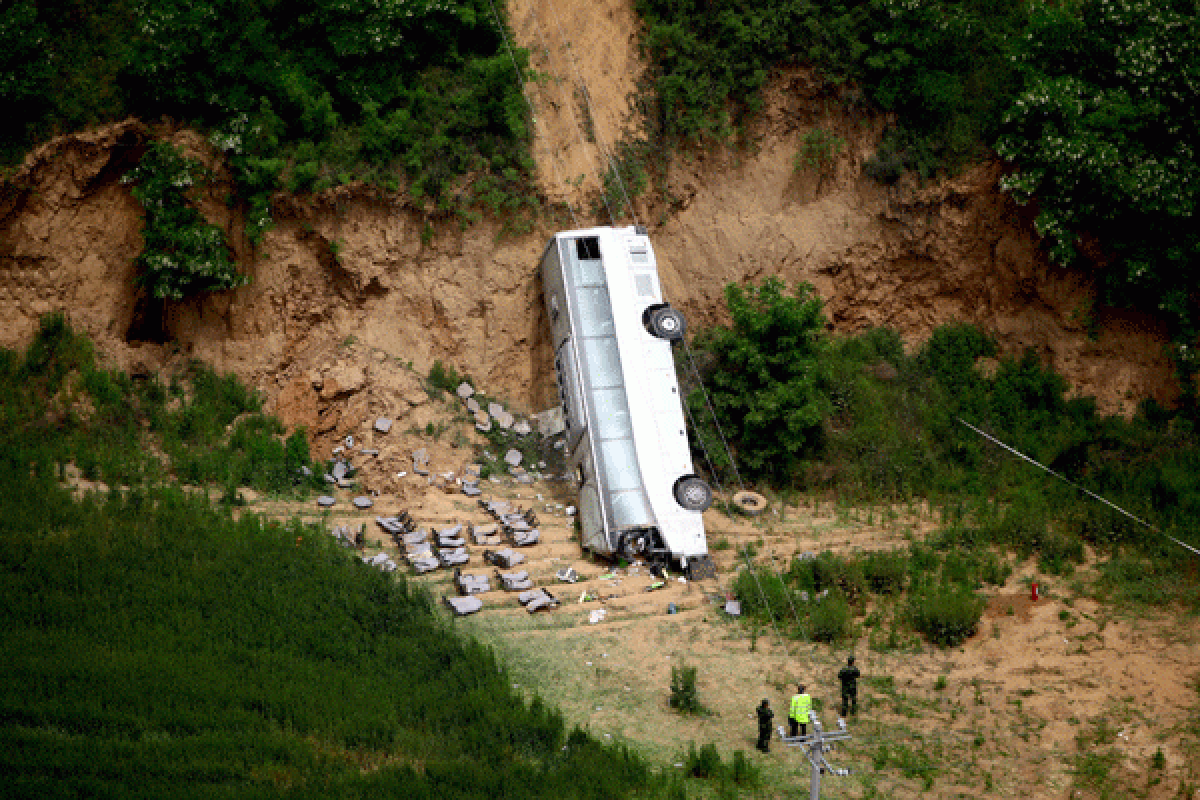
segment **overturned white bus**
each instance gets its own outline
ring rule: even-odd
[[[566,426],[568,466],[578,478],[581,537],[584,548],[601,555],[674,562],[694,575],[712,573],[701,513],[712,503],[712,489],[694,473],[670,343],[684,337],[684,316],[663,301],[654,255],[643,227],[605,227],[557,233],[548,244],[541,261],[544,296],[552,333],[557,377]]]

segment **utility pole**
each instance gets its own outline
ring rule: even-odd
[[[824,754],[833,750],[835,742],[851,739],[851,734],[847,731],[844,719],[838,717],[838,730],[830,732],[824,731],[815,711],[809,710],[809,717],[813,732],[804,736],[786,737],[783,725],[778,728],[782,740],[788,747],[803,747],[810,764],[811,773],[810,792],[810,800],[819,800],[821,775],[827,771],[832,775],[847,776],[850,772],[845,769],[836,769],[829,764]]]

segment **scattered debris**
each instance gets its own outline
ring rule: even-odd
[[[533,584],[526,570],[509,573],[503,573],[497,570],[496,575],[502,587],[507,591],[522,591],[531,589]]]
[[[748,516],[756,516],[762,513],[767,507],[767,500],[763,495],[750,491],[744,490],[735,493],[732,499],[732,503],[744,514]]]
[[[377,418],[374,424],[375,431],[385,434],[389,432],[392,426],[392,420],[387,418]]]
[[[556,572],[556,577],[559,581],[569,583],[575,583],[578,579],[578,573],[571,567],[566,567]]]
[[[537,425],[540,434],[544,436],[552,436],[562,433],[565,429],[565,421],[561,405],[533,415],[533,418]]]
[[[472,397],[475,393],[474,388],[464,380],[456,389],[456,394],[461,398],[465,400]]]
[[[477,612],[481,610],[483,606],[482,600],[474,596],[468,596],[466,597],[447,597],[443,598],[448,607],[458,616],[466,616]]]
[[[512,427],[513,432],[521,436],[527,436],[532,432],[532,428],[526,420],[518,420]]]
[[[344,445],[347,450],[353,448],[355,441],[353,435],[347,435],[344,440]]]
[[[362,561],[368,565],[377,567],[381,569],[385,572],[394,572],[398,567],[391,557],[382,552],[374,556],[363,556]]]
[[[472,575],[464,574],[456,569],[455,572],[454,582],[460,594],[465,595],[472,595],[487,592],[491,590],[489,579],[487,575]]]
[[[485,550],[483,554],[483,560],[488,563],[504,568],[511,568],[525,561],[525,554],[506,548],[498,551]]]
[[[520,465],[523,459],[523,454],[517,449],[513,448],[508,450],[504,457],[505,462],[512,467],[516,467]]]
[[[606,609],[597,609],[590,612],[588,619],[589,623],[594,625],[599,623],[604,620],[607,615]]]
[[[478,402],[474,397],[469,397],[466,402],[466,406],[469,412],[473,414],[480,411],[481,407]]]

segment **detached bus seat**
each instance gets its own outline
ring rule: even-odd
[[[549,610],[559,605],[558,599],[544,588],[539,588],[520,594],[518,599],[530,614],[538,611]]]
[[[440,548],[459,548],[466,545],[466,541],[463,537],[449,536],[439,533],[437,543]]]
[[[456,569],[454,581],[459,593],[463,595],[472,595],[491,591],[490,581],[487,575],[474,575],[464,574]]]
[[[469,560],[469,555],[465,548],[460,548],[440,550],[438,556],[438,560],[445,566],[460,566],[466,564]]]
[[[524,570],[510,573],[503,573],[498,570],[495,573],[502,588],[507,591],[525,591],[533,588],[532,580],[528,577],[528,572]]]
[[[495,544],[492,539],[499,527],[495,524],[486,524],[488,525],[471,526],[469,532],[470,535],[476,545],[484,545]]]
[[[414,570],[418,574],[424,574],[438,569],[440,565],[440,560],[431,556],[423,556],[412,559],[410,559],[410,563]]]
[[[414,545],[426,541],[429,533],[423,529],[402,535],[402,543],[405,545]]]
[[[482,609],[483,603],[481,599],[475,596],[455,597],[448,596],[443,598],[445,602],[455,615],[460,616],[465,616],[476,613]]]
[[[507,548],[504,549],[497,551],[485,550],[483,556],[485,562],[504,568],[511,568],[525,561],[525,555]]]
[[[519,547],[525,547],[537,544],[540,540],[540,534],[539,530],[535,529],[530,531],[514,532],[512,536],[513,545]]]
[[[415,544],[406,546],[406,555],[410,561],[419,558],[434,558],[431,546],[428,542],[422,542]]]

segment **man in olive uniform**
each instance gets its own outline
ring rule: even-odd
[[[841,685],[841,717],[846,717],[848,712],[857,714],[857,681],[861,674],[859,669],[855,665],[855,656],[849,656],[847,666],[841,669],[838,674]]]
[[[768,699],[764,698],[761,704],[757,709],[758,727],[758,734],[757,749],[764,753],[769,752],[769,743],[771,735],[771,725],[774,714],[769,705]]]
[[[807,725],[809,718],[809,712],[812,708],[812,699],[805,691],[804,684],[797,684],[797,693],[791,699],[789,710],[789,737],[795,737],[799,735],[806,735]]]

